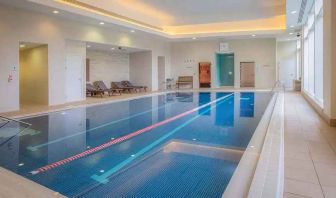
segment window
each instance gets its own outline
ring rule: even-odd
[[[306,23],[303,29],[304,34],[303,51],[303,87],[306,92],[322,106],[323,104],[323,11],[322,0],[315,0],[315,3],[310,12]]]

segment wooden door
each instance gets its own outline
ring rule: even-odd
[[[240,67],[240,86],[243,87],[255,87],[255,63],[253,62],[241,62]]]
[[[211,63],[209,62],[203,62],[199,63],[199,76],[200,88],[210,88],[211,86]]]

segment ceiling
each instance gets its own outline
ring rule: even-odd
[[[166,26],[172,26],[189,25],[215,23],[261,19],[270,18],[281,15],[285,15],[286,11],[286,4],[285,0],[203,0],[98,0],[77,0],[88,5],[113,12],[132,19],[137,19],[143,22],[157,26],[163,27]]]
[[[42,5],[104,21],[106,23],[110,23],[140,30],[168,38],[189,38],[194,36],[201,37],[209,37],[231,35],[231,34],[244,35],[258,34],[263,35],[272,35],[284,32],[286,28],[286,0],[184,0],[98,0],[25,0],[27,1]]]
[[[138,30],[136,34],[149,33],[163,38],[181,40],[196,37],[200,39],[207,38],[240,37],[255,35],[259,37],[276,37],[280,35],[285,36],[290,32],[298,31],[302,24],[298,23],[301,6],[303,0],[283,0],[98,0],[0,0],[2,2],[23,8],[50,14],[55,9],[60,11],[59,17],[64,17],[73,20],[78,20],[87,23],[96,24],[103,21],[106,27],[117,28],[123,31]],[[298,11],[295,15],[290,13],[294,10]],[[311,3],[314,0],[306,0]],[[290,37],[295,37],[293,33]]]

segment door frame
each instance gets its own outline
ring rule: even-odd
[[[216,86],[221,87],[233,87],[235,86],[235,82],[236,78],[235,76],[236,70],[235,72],[236,68],[235,65],[236,61],[236,57],[234,52],[230,52],[218,53],[219,52],[215,53],[216,64],[215,68],[216,66],[215,72],[216,70]],[[232,55],[233,57],[233,63],[232,74],[231,74],[233,79],[232,81],[232,85],[221,85],[221,70],[223,69],[219,63],[219,57],[222,55],[227,56]]]
[[[253,69],[254,73],[253,84],[254,85],[250,87],[255,88],[256,82],[255,84],[256,80],[255,73],[256,65],[255,61],[243,61],[241,62],[240,63],[240,82],[239,80],[241,89],[242,87],[242,64],[247,63],[253,63],[254,67]]]
[[[203,61],[205,62],[199,62],[198,67],[199,72],[198,70],[199,79],[199,87],[202,88],[211,88],[211,62],[207,62]],[[210,74],[209,72],[210,77],[210,81],[207,83],[201,83],[200,79],[201,75],[200,77],[201,68],[200,70],[202,64],[208,64],[210,69]],[[206,87],[203,86],[206,85]],[[203,84],[205,85],[202,85]]]

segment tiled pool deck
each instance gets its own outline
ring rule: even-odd
[[[290,198],[314,197],[336,198],[336,128],[329,127],[326,122],[322,120],[319,116],[299,93],[287,92],[285,95],[285,189],[284,198]]]

